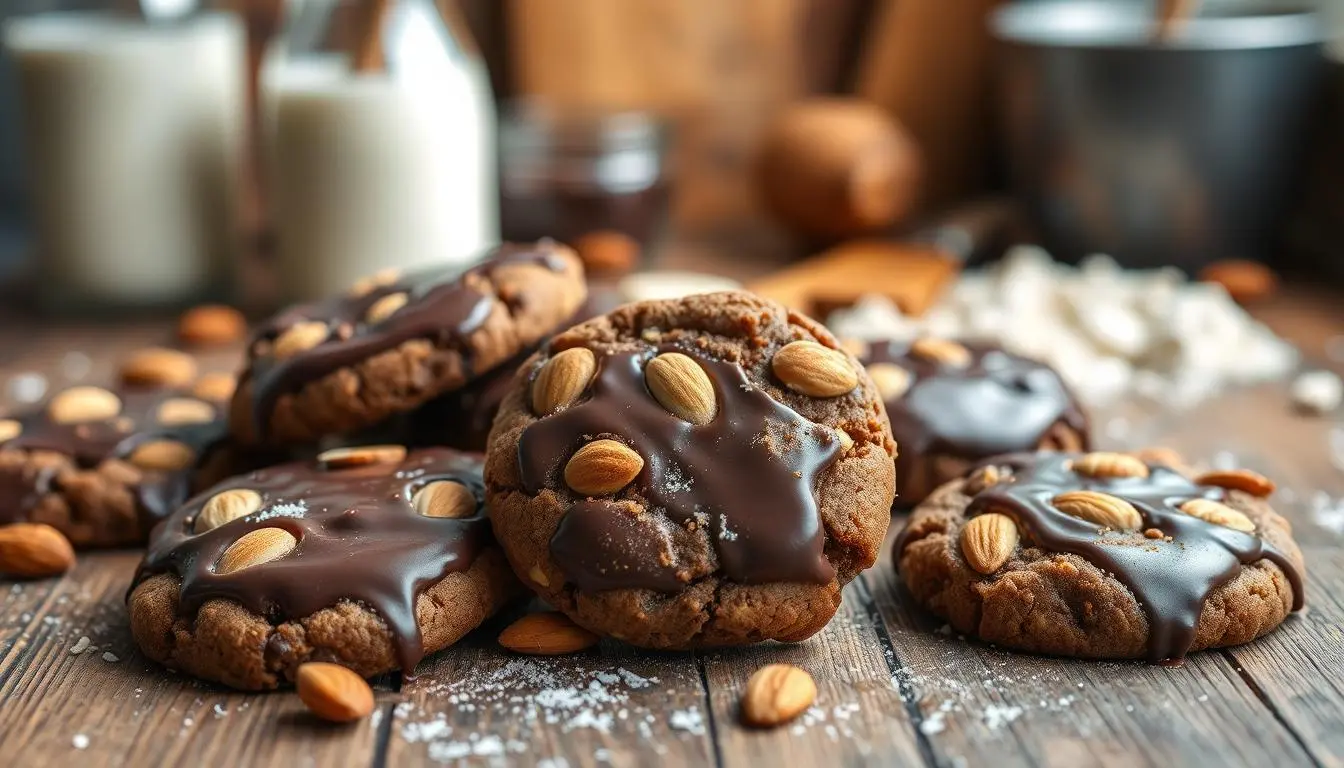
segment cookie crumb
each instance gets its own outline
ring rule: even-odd
[[[120,661],[119,657],[114,654],[110,652],[105,652],[102,654],[102,658],[105,662],[112,663],[116,663]]]

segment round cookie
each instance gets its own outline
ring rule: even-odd
[[[1303,605],[1303,561],[1285,520],[1265,500],[1273,484],[1249,471],[1211,472],[1193,480],[1168,466],[1119,453],[1040,453],[1000,456],[940,488],[914,512],[894,551],[901,578],[916,600],[960,632],[1013,649],[1081,658],[1146,658],[1154,662],[1179,662],[1189,651],[1243,644],[1270,631]]]
[[[156,530],[128,597],[132,636],[147,656],[173,669],[242,689],[269,689],[295,679],[299,665],[308,661],[336,661],[367,677],[394,669],[412,670],[424,655],[448,646],[489,617],[519,589],[491,536],[484,508],[480,457],[442,448],[407,452],[398,446],[374,446],[325,452],[317,461],[286,464],[229,479],[192,499]]]
[[[879,387],[900,452],[896,460],[896,508],[910,509],[943,483],[960,476],[983,459],[1003,453],[1040,450],[1084,451],[1090,448],[1087,417],[1058,374],[1047,365],[1008,352],[992,344],[953,341],[927,337],[911,341],[884,340],[848,342]]]
[[[410,410],[485,373],[556,330],[580,305],[586,293],[581,264],[570,249],[547,240],[531,245],[503,245],[472,268],[435,267],[404,275],[378,274],[358,284],[346,295],[286,310],[263,324],[254,334],[229,419],[232,432],[242,444],[279,446],[315,442],[323,437],[354,432]]]
[[[494,529],[515,571],[540,596],[592,631],[645,647],[675,649],[806,639],[826,625],[841,602],[841,587],[874,562],[889,521],[895,448],[876,387],[820,324],[748,293],[719,293],[631,304],[562,333],[523,367],[494,424],[486,471]]]
[[[142,543],[156,523],[168,515],[214,472],[227,433],[223,402],[210,400],[211,391],[185,387],[146,389],[79,386],[60,391],[40,407],[9,417],[0,416],[0,523],[37,522],[54,526],[79,548],[122,546]]]

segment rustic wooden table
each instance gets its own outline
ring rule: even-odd
[[[1112,446],[1168,444],[1200,461],[1244,464],[1279,481],[1277,504],[1293,520],[1308,563],[1308,608],[1268,637],[1242,648],[1196,654],[1181,668],[1073,661],[1011,653],[957,636],[909,603],[886,558],[847,589],[843,610],[823,633],[804,643],[685,654],[649,653],[611,641],[577,656],[536,660],[500,652],[493,641],[506,616],[424,662],[414,676],[387,676],[375,682],[380,706],[373,718],[342,728],[314,721],[292,693],[245,695],[166,672],[137,653],[128,634],[123,598],[138,555],[130,551],[83,555],[75,571],[59,579],[0,585],[0,765],[389,765],[454,763],[526,765],[995,765],[1344,765],[1344,501],[1344,426],[1291,414],[1284,384],[1228,393],[1190,412],[1171,414],[1152,404],[1131,403],[1095,418],[1101,443]],[[39,371],[52,378],[106,379],[119,353],[164,337],[163,325],[30,327],[0,325],[0,383],[23,371]],[[816,706],[793,725],[770,731],[748,730],[738,723],[738,698],[751,671],[776,660],[808,668],[820,686]],[[1326,348],[1344,349],[1344,319],[1336,297],[1297,290],[1283,293],[1258,314],[1301,347],[1308,360],[1328,364]]]

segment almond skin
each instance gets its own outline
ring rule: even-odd
[[[405,459],[406,448],[400,445],[390,444],[388,445],[376,445],[331,449],[320,454],[316,459],[327,469],[341,469],[381,463],[396,463]]]
[[[318,321],[304,321],[295,324],[284,331],[275,339],[270,351],[273,356],[278,359],[287,359],[319,345],[329,337],[330,331],[326,323]]]
[[[195,346],[212,346],[232,344],[243,339],[246,334],[246,318],[236,309],[223,305],[202,305],[186,311],[180,318],[178,325],[178,338],[185,344]]]
[[[478,507],[476,496],[463,484],[451,481],[435,481],[416,491],[412,498],[412,503],[418,514],[429,517],[458,519],[471,516]]]
[[[368,309],[365,316],[365,322],[369,324],[376,324],[381,322],[394,314],[406,305],[410,299],[405,292],[387,294],[375,301]]]
[[[971,363],[971,352],[963,345],[954,341],[932,337],[924,337],[914,341],[911,345],[910,350],[911,354],[921,358],[955,368],[965,368]]]
[[[772,358],[772,369],[776,377],[791,390],[812,397],[826,398],[839,396],[851,392],[858,384],[857,373],[847,357],[841,352],[825,347],[814,341],[794,341],[781,348]]]
[[[58,423],[65,424],[106,420],[117,416],[121,409],[121,401],[116,395],[105,389],[89,386],[78,386],[66,390],[54,396],[48,405],[48,413],[51,419]]]
[[[21,435],[23,429],[22,425],[19,421],[12,419],[0,419],[0,443],[5,442]]]
[[[1147,477],[1150,473],[1145,463],[1135,456],[1110,452],[1091,452],[1072,462],[1071,469],[1077,473],[1093,477]]]
[[[128,457],[128,461],[142,469],[172,472],[187,469],[196,462],[196,452],[189,446],[179,441],[163,439],[144,442],[135,448]]]
[[[227,402],[233,397],[237,384],[237,380],[233,375],[220,372],[212,372],[202,375],[192,387],[192,394],[203,400],[219,403]]]
[[[542,366],[532,384],[531,401],[533,412],[539,416],[550,415],[574,403],[591,382],[597,367],[596,356],[587,348],[577,347],[562,351],[555,355]]]
[[[963,528],[961,534],[961,547],[963,555],[971,567],[979,573],[987,575],[996,572],[1009,560],[1016,549],[1020,538],[1016,523],[1011,517],[998,513],[986,513],[971,519]]]
[[[299,667],[296,677],[296,687],[299,698],[311,712],[319,718],[333,722],[345,723],[361,719],[371,714],[375,705],[373,693],[366,681],[356,673],[341,665],[327,662],[306,662]]]
[[[251,489],[229,489],[216,494],[206,502],[194,522],[194,532],[200,534],[248,515],[260,509],[262,502],[261,496]]]
[[[698,426],[709,424],[717,413],[716,393],[708,376],[698,363],[688,356],[680,353],[672,352],[659,355],[649,362],[645,369],[646,382],[655,399],[673,415]]]
[[[633,450],[621,443],[607,438],[586,444],[574,454],[565,466],[564,477],[566,484],[575,492],[588,496],[603,496],[615,493],[633,481],[643,468],[644,460]]]
[[[1274,482],[1255,472],[1245,469],[1210,471],[1199,476],[1196,480],[1196,484],[1220,487],[1227,489],[1241,491],[1259,497],[1266,497],[1273,493],[1276,487]]]
[[[13,576],[25,578],[37,578],[60,575],[71,569],[75,563],[75,554],[69,542],[61,532],[49,525],[37,523],[14,523],[0,527],[0,572]]]
[[[816,698],[817,691],[814,679],[804,670],[789,664],[771,664],[757,670],[748,680],[741,704],[742,717],[746,724],[759,727],[773,727],[790,721],[808,709]]]
[[[208,423],[214,420],[216,416],[216,408],[210,404],[195,398],[180,397],[169,399],[160,404],[156,412],[156,417],[160,424],[171,426]]]
[[[286,556],[296,548],[298,541],[293,535],[284,529],[273,527],[266,527],[251,531],[238,539],[224,551],[214,569],[217,574],[227,574],[266,563]]]
[[[197,374],[197,365],[195,360],[190,354],[170,349],[154,347],[140,350],[131,354],[124,362],[121,369],[121,380],[128,385],[184,387],[194,380]]]
[[[501,646],[514,652],[531,655],[559,655],[573,653],[589,648],[598,643],[599,636],[579,626],[562,613],[554,612],[540,612],[523,616],[500,633],[498,640]]]
[[[1183,503],[1179,508],[1182,512],[1212,524],[1218,525],[1246,533],[1251,533],[1255,531],[1256,527],[1253,521],[1244,514],[1222,503],[1210,499],[1196,498]]]
[[[1137,531],[1142,525],[1141,514],[1128,502],[1112,495],[1091,491],[1075,491],[1058,495],[1052,499],[1053,506],[1062,512],[1106,528],[1123,531]]]
[[[912,382],[911,374],[902,367],[889,363],[877,363],[866,367],[884,401],[891,401],[899,399],[907,392]]]

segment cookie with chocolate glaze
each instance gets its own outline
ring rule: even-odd
[[[37,408],[7,417],[0,415],[0,523],[41,522],[57,528],[78,548],[122,546],[142,543],[156,523],[168,515],[215,472],[227,431],[224,415],[225,402],[210,399],[218,393],[218,387],[117,388],[113,390],[80,385],[59,392]]]
[[[1248,471],[1208,473],[1193,479],[1168,466],[1121,453],[1039,453],[999,456],[940,488],[915,511],[894,548],[900,576],[916,600],[962,633],[1010,648],[1055,655],[1103,659],[1146,658],[1154,662],[1177,663],[1190,651],[1242,644],[1270,632],[1303,603],[1303,561],[1288,524],[1265,500],[1274,485]]]
[[[317,303],[293,307],[268,320],[255,333],[249,347],[249,359],[233,401],[229,425],[241,444],[274,446],[313,443],[326,436],[353,433],[409,411],[484,374],[556,330],[581,305],[586,292],[581,264],[570,249],[547,240],[530,245],[503,245],[471,268],[434,267],[407,274],[381,273],[355,285],[348,294]]]
[[[1086,415],[1057,372],[1045,364],[1007,352],[996,345],[923,337],[912,342],[887,340],[846,342],[867,368],[882,395],[900,452],[896,460],[896,508],[911,509],[939,486],[961,475],[985,458],[1004,453],[1041,450],[1086,451],[1091,447]]]
[[[855,359],[818,323],[748,293],[721,293],[628,305],[560,334],[525,365],[495,420],[486,472],[493,527],[515,571],[537,594],[592,631],[647,647],[674,649],[745,644],[766,640],[801,641],[823,628],[841,602],[841,587],[873,563],[889,521],[895,448],[876,387]]]
[[[443,449],[407,450],[397,445],[328,450],[315,461],[280,465],[227,480],[190,500],[157,529],[128,596],[132,636],[147,656],[171,668],[244,690],[270,689],[294,680],[300,664],[314,660],[340,663],[367,677],[394,669],[413,670],[423,656],[448,646],[489,617],[520,589],[491,536],[485,511],[480,456]]]

